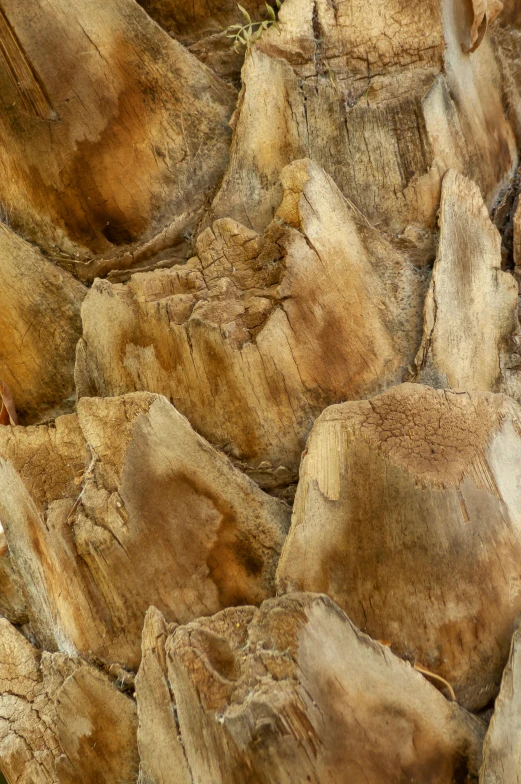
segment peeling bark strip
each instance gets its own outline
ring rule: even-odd
[[[14,31],[2,9],[0,9],[0,51],[13,82],[19,94],[22,105],[25,111],[38,117],[43,120],[56,120],[57,116],[36,73],[32,67]]]

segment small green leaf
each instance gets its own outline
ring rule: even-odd
[[[268,14],[271,20],[276,21],[276,16],[273,7],[266,2],[265,5],[268,12]]]
[[[273,25],[277,30],[279,33],[280,35],[281,33],[281,29],[279,24],[277,23],[279,22],[274,22]]]
[[[246,19],[249,24],[251,25],[252,21],[250,16],[246,9],[242,6],[240,4],[236,4],[241,12]]]
[[[280,10],[282,4],[281,0],[275,0],[277,8],[278,9]]]

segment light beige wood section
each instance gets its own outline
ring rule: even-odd
[[[82,308],[83,336],[78,346],[76,373],[78,395],[118,395],[143,388],[166,395],[205,438],[227,452],[268,489],[296,478],[301,453],[313,421],[328,404],[370,395],[400,381],[419,346],[426,274],[413,265],[405,253],[397,250],[344,198],[329,176],[315,163],[305,160],[295,162],[282,171],[284,197],[273,223],[262,236],[230,219],[219,220],[197,238],[198,256],[183,266],[134,275],[127,285],[96,281]]]
[[[512,636],[521,619],[521,585],[519,567],[521,552],[521,408],[508,396],[435,390],[418,384],[404,384],[368,401],[347,403],[328,408],[315,423],[302,464],[290,531],[278,566],[278,591],[308,590],[327,593],[343,608],[355,624],[376,639],[389,641],[394,652],[443,677],[451,684],[460,703],[471,710],[482,708],[497,693]]]
[[[438,253],[425,306],[424,336],[416,361],[419,381],[436,387],[513,393],[519,398],[521,387],[517,372],[511,369],[520,363],[517,354],[519,340],[518,289],[514,276],[501,270],[501,236],[490,219],[478,186],[451,169],[444,177],[440,213],[440,235]]]
[[[58,418],[53,425],[28,428],[0,428],[0,517],[5,527],[10,556],[22,579],[28,614],[35,635],[41,647],[108,663],[117,662],[134,669],[139,665],[141,631],[146,610],[155,603],[170,620],[183,622],[238,604],[258,604],[274,593],[275,567],[289,523],[289,506],[265,494],[194,432],[187,421],[163,397],[140,393],[120,398],[81,400],[76,415]]]
[[[413,668],[393,655],[388,649],[361,633],[329,598],[310,594],[296,594],[267,601],[259,608],[235,608],[175,629],[168,634],[153,610],[146,623],[148,640],[153,629],[152,644],[147,640],[137,694],[142,774],[169,760],[169,769],[152,780],[172,784],[238,784],[245,781],[326,784],[398,784],[408,779],[428,784],[452,784],[453,780],[477,780],[484,727],[480,721],[446,699]],[[151,746],[144,748],[157,732],[169,734],[170,742],[154,755]],[[150,704],[153,694],[158,711],[152,724],[142,712],[141,703]],[[174,762],[173,749],[186,759]],[[177,726],[172,729],[172,715]]]
[[[483,752],[483,764],[480,771],[480,784],[521,784],[521,768],[519,762],[521,758],[521,634],[518,629],[513,637],[509,660],[503,674],[500,692],[494,704],[494,711],[484,743]]]

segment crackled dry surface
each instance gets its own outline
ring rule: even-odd
[[[246,467],[263,486],[271,488],[294,479],[309,430],[316,416],[329,404],[374,394],[402,377],[418,346],[426,279],[403,252],[395,251],[341,194],[329,177],[315,164],[306,160],[293,163],[283,171],[284,198],[275,220],[262,236],[228,218],[216,222],[198,237],[198,256],[183,266],[133,275],[127,286],[98,280],[89,292],[82,309],[83,337],[77,348],[76,381],[79,395],[115,395],[141,388],[167,395],[197,430]]]
[[[0,757],[2,770],[9,782],[20,784],[94,784],[101,781],[111,784],[130,784],[136,780],[138,761],[136,738],[136,708],[132,700],[121,693],[106,675],[77,658],[37,651],[6,619],[0,619]]]
[[[521,340],[519,298],[521,275],[521,0],[282,0],[240,0],[186,0],[0,0],[0,778],[19,784],[521,784]],[[249,12],[254,23],[277,16],[249,46],[235,46],[229,25],[242,25]]]
[[[302,464],[291,529],[278,566],[278,589],[285,591],[301,590],[322,591],[334,598],[358,626],[376,639],[388,640],[395,652],[444,677],[452,685],[460,703],[474,710],[483,706],[497,693],[511,638],[521,618],[521,493],[521,409],[512,399],[502,395],[438,391],[418,385],[404,384],[368,401],[349,403],[327,409],[314,426]]]
[[[510,91],[507,81],[510,67],[503,74],[501,58],[483,32],[497,13],[498,2],[474,4],[455,0],[353,2],[349,0],[285,0],[280,12],[281,32],[271,29],[265,33],[246,58],[242,74],[243,88],[235,117],[230,163],[210,211],[210,218],[229,216],[261,232],[275,213],[282,193],[277,179],[282,168],[296,158],[310,156],[332,176],[339,187],[373,223],[399,234],[411,224],[434,228],[442,177],[451,166],[476,179],[489,207],[509,181],[518,161],[514,114],[508,106]]]
[[[210,615],[228,606],[259,603],[274,593],[274,570],[289,523],[289,509],[283,502],[266,495],[203,440],[164,398],[144,393],[113,399],[86,399],[80,402],[77,415],[58,418],[54,425],[29,428],[2,428],[0,435],[0,517],[5,528],[12,562],[22,580],[32,630],[44,648],[134,667],[138,666],[143,618],[151,603],[157,605],[170,620],[185,622],[201,615]]]
[[[477,781],[484,727],[480,721],[446,699],[418,673],[383,646],[362,634],[328,597],[306,594],[296,594],[266,601],[260,608],[238,608],[170,630],[153,607],[147,616],[143,638],[143,661],[136,682],[139,723],[138,733],[142,776],[147,780],[187,784],[206,782],[217,784],[270,784],[276,780],[288,784],[389,784],[415,780],[427,784]],[[155,746],[157,728],[165,742]],[[194,737],[204,738],[204,743],[193,743]]]

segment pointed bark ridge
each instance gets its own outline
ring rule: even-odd
[[[313,421],[328,404],[369,395],[401,380],[420,340],[421,312],[426,284],[424,272],[416,268],[404,253],[394,249],[343,196],[321,168],[307,160],[292,163],[283,171],[284,198],[275,220],[262,237],[229,219],[220,220],[200,235],[197,243],[198,257],[184,265],[165,270],[135,274],[127,286],[96,280],[82,309],[83,337],[78,346],[76,376],[78,395],[116,395],[143,388],[168,396],[199,432],[238,461],[265,487],[270,488],[295,480],[302,450]]]
[[[35,648],[3,617],[0,621],[0,756],[2,770],[8,780],[20,784],[73,784],[80,781],[84,784],[94,784],[101,781],[111,784],[131,784],[135,782],[138,765],[136,741],[136,710],[134,702],[118,690],[107,676],[79,659],[58,653],[42,653]]]
[[[23,581],[31,625],[41,647],[108,663],[116,661],[135,670],[139,665],[142,620],[149,606],[155,603],[170,620],[185,622],[199,616],[212,614],[228,606],[259,603],[273,594],[276,563],[290,522],[288,505],[263,493],[192,430],[189,424],[163,397],[140,393],[117,399],[85,399],[79,402],[78,415],[58,418],[54,425],[28,428],[0,428],[0,518],[5,527],[11,558]]]
[[[234,136],[228,168],[208,218],[229,216],[261,232],[276,210],[280,199],[279,172],[293,159],[310,156],[331,175],[339,187],[371,221],[398,234],[412,223],[433,229],[439,199],[442,176],[450,166],[476,178],[489,207],[514,173],[518,158],[514,130],[503,106],[504,96],[498,63],[488,36],[482,39],[483,26],[496,15],[498,2],[448,0],[442,4],[439,0],[356,2],[321,0],[285,0],[279,15],[281,33],[273,29],[266,31],[247,57],[243,71],[243,90],[234,121]],[[471,55],[461,48],[480,44]]]
[[[521,408],[511,399],[500,394],[443,392],[419,385],[404,384],[368,401],[347,403],[327,409],[316,422],[303,460],[291,527],[277,570],[278,588],[282,591],[304,590],[325,592],[335,600],[361,629],[377,639],[389,640],[395,652],[442,677],[453,686],[458,702],[470,709],[480,709],[497,692],[512,635],[521,618],[521,595],[518,589],[521,552]]]
[[[236,91],[198,62],[186,49],[167,35],[133,0],[69,0],[5,0],[0,18],[0,57],[8,63],[0,80],[0,92],[5,118],[0,130],[0,143],[3,151],[0,196],[3,212],[17,230],[75,268],[93,256],[118,256],[125,250],[130,257],[135,247],[170,225],[169,244],[181,243],[218,183],[227,162],[230,139],[228,123],[236,101]]]
[[[418,381],[441,388],[506,392],[521,399],[521,384],[514,366],[519,365],[518,345],[519,341],[518,290],[513,275],[501,270],[501,236],[491,221],[477,185],[451,169],[444,177],[440,213],[440,237],[437,257],[425,306],[423,341],[416,360]]]
[[[521,757],[521,633],[518,629],[513,637],[509,660],[503,675],[500,692],[496,700],[493,714],[483,747],[483,763],[480,773],[480,784],[516,784],[519,780],[519,761]]]
[[[267,601],[259,608],[237,608],[169,631],[153,609],[147,617],[143,639],[143,662],[135,684],[139,718],[138,732],[142,775],[178,784],[265,782],[329,784],[336,782],[392,784],[412,780],[427,784],[477,781],[483,727],[480,721],[449,701],[408,664],[360,632],[329,598],[312,594],[297,594]],[[157,733],[170,740],[157,751]],[[169,764],[176,773],[160,778]],[[155,714],[146,710],[154,698]]]

